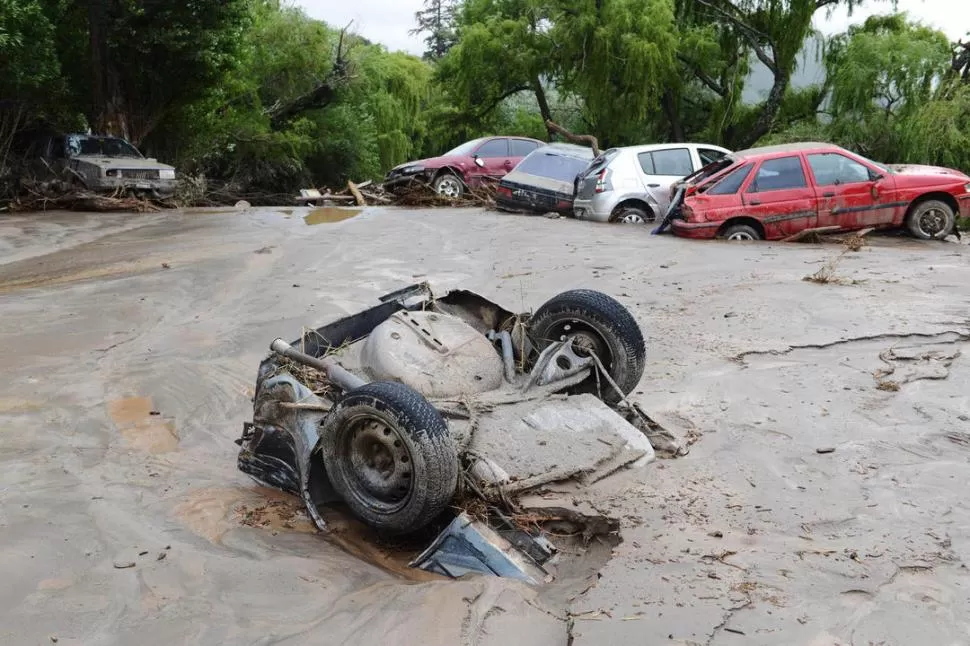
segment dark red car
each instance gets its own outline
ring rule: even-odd
[[[782,239],[805,229],[832,226],[849,229],[904,227],[920,239],[942,239],[954,232],[957,216],[970,217],[970,177],[957,170],[928,166],[879,164],[835,145],[820,143],[799,143],[751,149],[734,153],[685,179],[686,195],[680,213],[670,222],[675,235],[693,238],[724,238],[734,240]]]
[[[450,197],[459,197],[469,187],[474,188],[487,179],[500,180],[524,158],[544,143],[540,141],[521,137],[487,137],[467,142],[439,157],[409,162],[396,167],[390,171],[383,184],[390,189],[418,179],[430,184],[440,194]]]

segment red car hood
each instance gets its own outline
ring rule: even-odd
[[[929,177],[936,179],[951,179],[970,180],[966,174],[960,171],[943,167],[930,166],[924,165],[898,164],[887,165],[895,174],[908,176],[915,175]]]
[[[470,158],[462,156],[441,156],[431,158],[407,162],[396,167],[392,170],[397,170],[404,167],[417,165],[422,166],[427,169],[435,169],[447,166],[461,166],[473,163]]]

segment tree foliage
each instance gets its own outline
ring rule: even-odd
[[[424,58],[433,61],[440,60],[454,45],[456,41],[456,26],[455,22],[458,0],[425,0],[423,9],[415,13],[416,28],[410,31],[410,35],[426,34],[424,41],[426,46]]]
[[[239,190],[285,194],[304,187],[377,179],[396,164],[441,153],[471,138],[496,134],[554,138],[545,125],[550,118],[573,132],[594,133],[605,146],[689,140],[719,143],[737,149],[761,142],[828,139],[882,160],[934,163],[970,169],[970,45],[948,43],[944,35],[898,14],[873,17],[824,43],[825,79],[814,87],[791,86],[809,38],[820,40],[812,21],[837,6],[853,8],[858,0],[427,0],[416,18],[416,31],[425,35],[425,57],[390,51],[347,30],[328,25],[279,0],[190,0],[173,4],[147,0],[0,0],[0,163],[15,130],[30,126],[115,132],[127,135],[146,151],[188,171],[233,184]],[[750,100],[752,73],[767,76],[764,96]]]

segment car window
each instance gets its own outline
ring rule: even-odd
[[[698,148],[698,154],[700,158],[702,166],[705,166],[723,158],[727,153],[718,150],[706,148]]]
[[[509,145],[507,139],[493,139],[484,143],[475,153],[482,158],[488,158],[509,157]]]
[[[474,140],[468,141],[445,153],[443,156],[466,156],[472,154],[475,149],[485,140],[480,138]]]
[[[602,153],[591,162],[585,171],[585,176],[590,176],[597,173],[607,166],[620,153],[619,149],[612,148]]]
[[[714,186],[706,191],[707,194],[718,195],[736,194],[749,175],[753,167],[750,163],[732,171],[714,184]]]
[[[818,153],[807,155],[808,160],[817,185],[824,186],[866,182],[871,180],[869,169],[863,165],[839,153]]]
[[[753,193],[794,188],[800,188],[808,186],[806,180],[799,156],[791,156],[767,160],[762,163],[752,184],[749,192]]]
[[[683,181],[694,185],[699,185],[706,180],[729,169],[731,166],[740,163],[727,156],[719,160],[703,167],[691,175],[685,177]]]
[[[666,176],[684,177],[694,172],[689,150],[686,148],[676,148],[672,149],[655,151],[652,153],[654,172],[651,174]]]
[[[515,173],[523,173],[535,176],[550,178],[562,181],[573,182],[577,176],[584,171],[588,164],[588,160],[549,152],[544,152],[540,150],[533,153],[524,159],[515,169]]]
[[[536,142],[519,139],[512,139],[510,142],[511,157],[525,157],[535,150],[540,145]]]
[[[656,174],[653,159],[652,153],[647,152],[638,154],[638,158],[641,168],[645,174],[650,175]]]

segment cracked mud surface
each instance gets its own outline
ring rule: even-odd
[[[303,209],[149,214],[54,214],[0,218],[0,350],[7,376],[0,398],[0,534],[3,538],[0,643],[117,644],[612,644],[970,644],[970,509],[965,492],[970,476],[970,247],[881,237],[839,261],[839,273],[852,284],[816,284],[802,280],[842,251],[837,246],[697,243],[623,227],[456,210],[367,210],[352,219],[307,227]],[[586,286],[610,293],[634,311],[648,340],[648,366],[634,399],[663,426],[699,437],[688,456],[613,476],[574,496],[576,507],[619,519],[623,539],[597,577],[579,568],[567,584],[537,590],[499,579],[405,581],[313,533],[298,512],[235,470],[236,439],[251,410],[252,381],[269,342],[370,305],[385,292],[424,279],[439,289],[470,288],[511,309],[532,309],[560,291]]]

